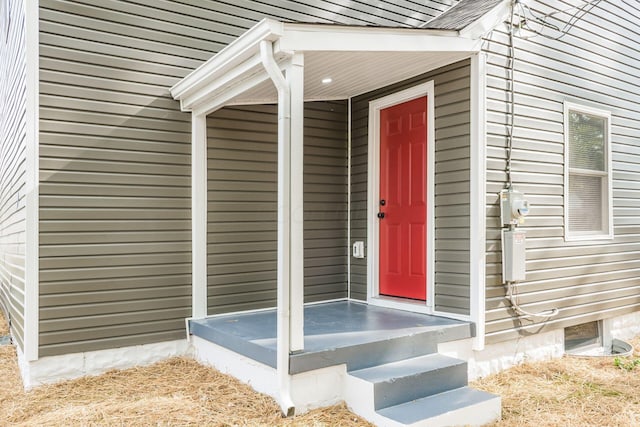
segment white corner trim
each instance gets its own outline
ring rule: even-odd
[[[380,181],[379,173],[380,167],[380,125],[379,116],[382,109],[418,98],[427,95],[427,183],[426,188],[427,196],[427,303],[418,308],[417,304],[411,303],[406,305],[406,310],[431,313],[433,309],[435,278],[434,266],[435,262],[435,220],[434,216],[435,194],[435,96],[434,81],[432,80],[421,84],[369,102],[368,146],[367,211],[367,302],[371,304],[389,306],[390,302],[396,309],[398,304],[379,298],[379,270],[378,266],[379,252],[379,228],[377,219]]]
[[[205,318],[208,310],[207,297],[207,126],[206,115],[192,114],[192,142],[191,146],[192,188],[191,194],[192,210],[192,318]]]
[[[294,53],[288,68],[286,78],[290,91],[290,184],[290,249],[291,253],[290,262],[290,351],[298,351],[304,348],[304,241],[304,190],[303,186],[304,178],[304,53]]]
[[[351,299],[352,293],[352,282],[351,278],[352,266],[352,227],[351,223],[352,217],[352,176],[351,178],[352,170],[352,97],[347,100],[348,113],[347,134],[347,217],[347,295],[347,299]]]
[[[39,339],[39,1],[25,1],[26,84],[26,103],[25,107],[26,125],[26,204],[25,261],[24,341],[24,357],[26,361],[30,362],[38,359]]]
[[[92,351],[54,356],[43,357],[36,361],[28,361],[25,355],[18,350],[18,363],[21,373],[25,389],[30,389],[38,386],[81,377],[89,375],[98,375],[112,369],[126,369],[136,366],[147,365],[176,356],[190,355],[190,348],[186,339],[172,341],[124,347],[112,349]]]
[[[470,93],[471,99],[470,174],[470,317],[476,328],[476,335],[473,341],[473,350],[483,350],[485,341],[486,248],[486,53],[479,53],[471,57]]]

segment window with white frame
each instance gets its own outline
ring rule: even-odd
[[[565,152],[565,239],[570,240],[579,240],[613,238],[610,129],[611,112],[566,102],[564,108]]]

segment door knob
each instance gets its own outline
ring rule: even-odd
[[[383,219],[385,217],[385,213],[383,212],[379,212],[377,215],[377,216],[379,219]]]

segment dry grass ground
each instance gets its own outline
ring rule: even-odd
[[[580,358],[567,357],[560,359],[543,362],[527,363],[473,383],[474,387],[502,395],[503,420],[493,425],[497,427],[544,426],[582,427],[595,426],[599,427],[610,426],[623,427],[640,426],[640,366],[627,370],[615,366],[613,358]],[[624,359],[629,362],[637,360],[640,349],[640,339],[632,340],[635,356]]]
[[[0,426],[56,426],[67,425],[134,426],[143,425],[166,426],[364,426],[371,425],[348,411],[343,405],[312,411],[304,415],[288,419],[281,418],[278,405],[269,397],[255,392],[248,386],[228,376],[203,366],[187,358],[175,358],[150,366],[118,371],[111,371],[99,376],[89,377],[40,387],[28,392],[23,391],[15,356],[15,349],[11,346],[0,346]],[[0,336],[7,334],[6,325],[0,313]]]
[[[291,419],[281,419],[277,404],[270,398],[254,392],[246,385],[186,358],[176,358],[150,366],[120,371],[111,371],[105,374],[41,387],[29,392],[22,390],[13,346],[0,346],[0,425],[33,426],[83,425],[131,426],[138,425],[175,426],[362,426],[368,424],[341,405],[314,411]],[[503,395],[503,420],[494,426],[640,426],[640,367],[629,371],[614,367],[611,359],[594,360],[565,358],[548,362],[526,364],[476,382],[473,386]],[[0,315],[0,337],[8,332]],[[640,350],[640,340],[635,340],[635,347]]]

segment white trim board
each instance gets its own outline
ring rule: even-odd
[[[481,53],[471,56],[470,93],[471,100],[470,135],[470,257],[470,320],[475,323],[476,333],[473,343],[473,350],[483,350],[485,343],[485,321],[486,317],[485,308],[486,282],[486,53]]]
[[[207,202],[207,119],[205,115],[197,115],[192,113],[192,130],[191,179],[192,237],[192,318],[202,318],[206,316],[208,311],[207,296]]]
[[[25,257],[24,346],[24,356],[27,362],[38,360],[39,342],[39,5],[37,1],[25,1],[26,84],[26,116],[26,212]]]
[[[369,102],[368,178],[367,208],[367,302],[373,305],[379,305],[392,308],[431,314],[433,309],[435,278],[435,235],[434,213],[435,197],[435,91],[434,81],[432,80],[421,84]],[[418,304],[414,302],[404,301],[399,298],[387,298],[379,296],[379,270],[378,266],[379,252],[379,230],[377,214],[379,209],[378,202],[379,198],[380,142],[379,127],[380,110],[427,95],[427,183],[426,187],[427,195],[427,299],[425,304]]]
[[[348,115],[347,130],[347,299],[351,299],[352,295],[352,281],[351,277],[352,269],[352,246],[354,243],[352,240],[352,227],[351,223],[352,217],[352,175],[352,97],[347,100]]]

